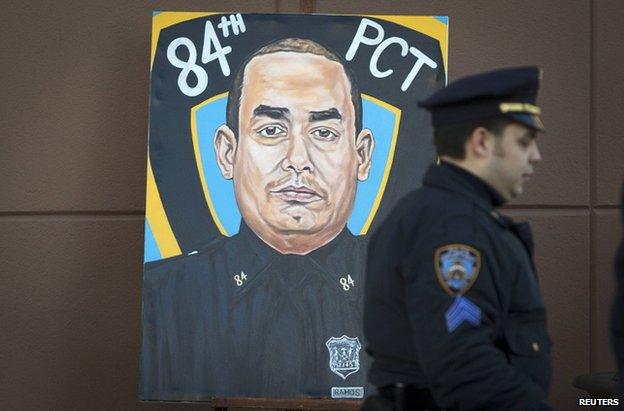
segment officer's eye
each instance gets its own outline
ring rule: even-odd
[[[528,148],[530,146],[532,139],[528,137],[524,137],[519,140],[519,142],[520,146],[524,148]]]
[[[310,133],[315,137],[324,140],[333,140],[338,137],[339,137],[338,133],[335,132],[327,128],[318,128],[314,130]]]
[[[272,138],[279,137],[285,135],[287,130],[284,128],[280,126],[276,125],[268,125],[257,130],[257,133],[264,137]]]

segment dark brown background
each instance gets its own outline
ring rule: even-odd
[[[606,328],[612,289],[612,260],[621,232],[617,206],[620,184],[624,176],[624,123],[621,112],[624,83],[621,68],[624,63],[624,6],[619,0],[417,1],[286,1],[63,1],[47,2],[3,0],[0,4],[3,18],[0,27],[0,137],[0,270],[0,408],[12,410],[50,409],[77,410],[208,408],[204,406],[139,404],[138,397],[143,225],[151,10],[171,10],[450,15],[450,79],[494,67],[539,64],[545,72],[541,102],[548,133],[539,139],[544,159],[525,196],[511,206],[510,214],[533,222],[537,248],[537,264],[549,312],[550,327],[554,342],[554,378],[550,400],[559,409],[573,409],[581,392],[571,387],[571,380],[578,374],[615,369]]]

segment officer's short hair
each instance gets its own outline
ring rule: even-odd
[[[479,127],[483,127],[490,131],[497,137],[501,137],[506,126],[512,122],[505,118],[491,118],[493,119],[477,120],[454,124],[446,124],[435,127],[434,134],[434,143],[438,156],[446,156],[458,160],[464,160],[466,155],[464,147],[467,140],[474,130]]]
[[[344,62],[338,55],[312,40],[296,38],[285,38],[271,43],[259,49],[250,55],[240,66],[231,87],[228,98],[226,116],[226,123],[238,140],[238,131],[240,100],[242,93],[243,81],[245,69],[249,62],[257,56],[279,52],[284,52],[307,53],[318,55],[339,63],[342,67],[350,84],[351,93],[351,99],[354,109],[355,131],[356,137],[362,128],[362,107],[360,94],[353,75]]]

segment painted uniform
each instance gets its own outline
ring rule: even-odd
[[[220,239],[199,252],[146,264],[144,283],[141,398],[152,400],[199,400],[217,396],[295,397],[300,396],[331,397],[333,386],[337,397],[364,396],[366,356],[361,348],[362,340],[361,326],[365,240],[344,231],[330,243],[304,256],[280,254],[261,241],[244,223],[239,233],[233,237]],[[360,389],[344,389],[340,387],[355,387]]]
[[[376,232],[370,241],[365,301],[364,325],[369,351],[373,358],[370,374],[370,381],[379,388],[401,383],[429,390],[438,406],[448,409],[475,410],[534,410],[549,409],[545,402],[551,375],[550,339],[546,327],[546,314],[532,260],[532,241],[528,224],[518,224],[494,210],[502,204],[502,198],[479,178],[453,165],[444,163],[429,167],[422,187],[405,198]]]

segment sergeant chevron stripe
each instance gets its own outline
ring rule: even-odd
[[[475,326],[479,325],[481,321],[481,309],[465,297],[457,296],[453,304],[447,311],[445,315],[447,328],[448,332],[453,332],[464,320]]]

